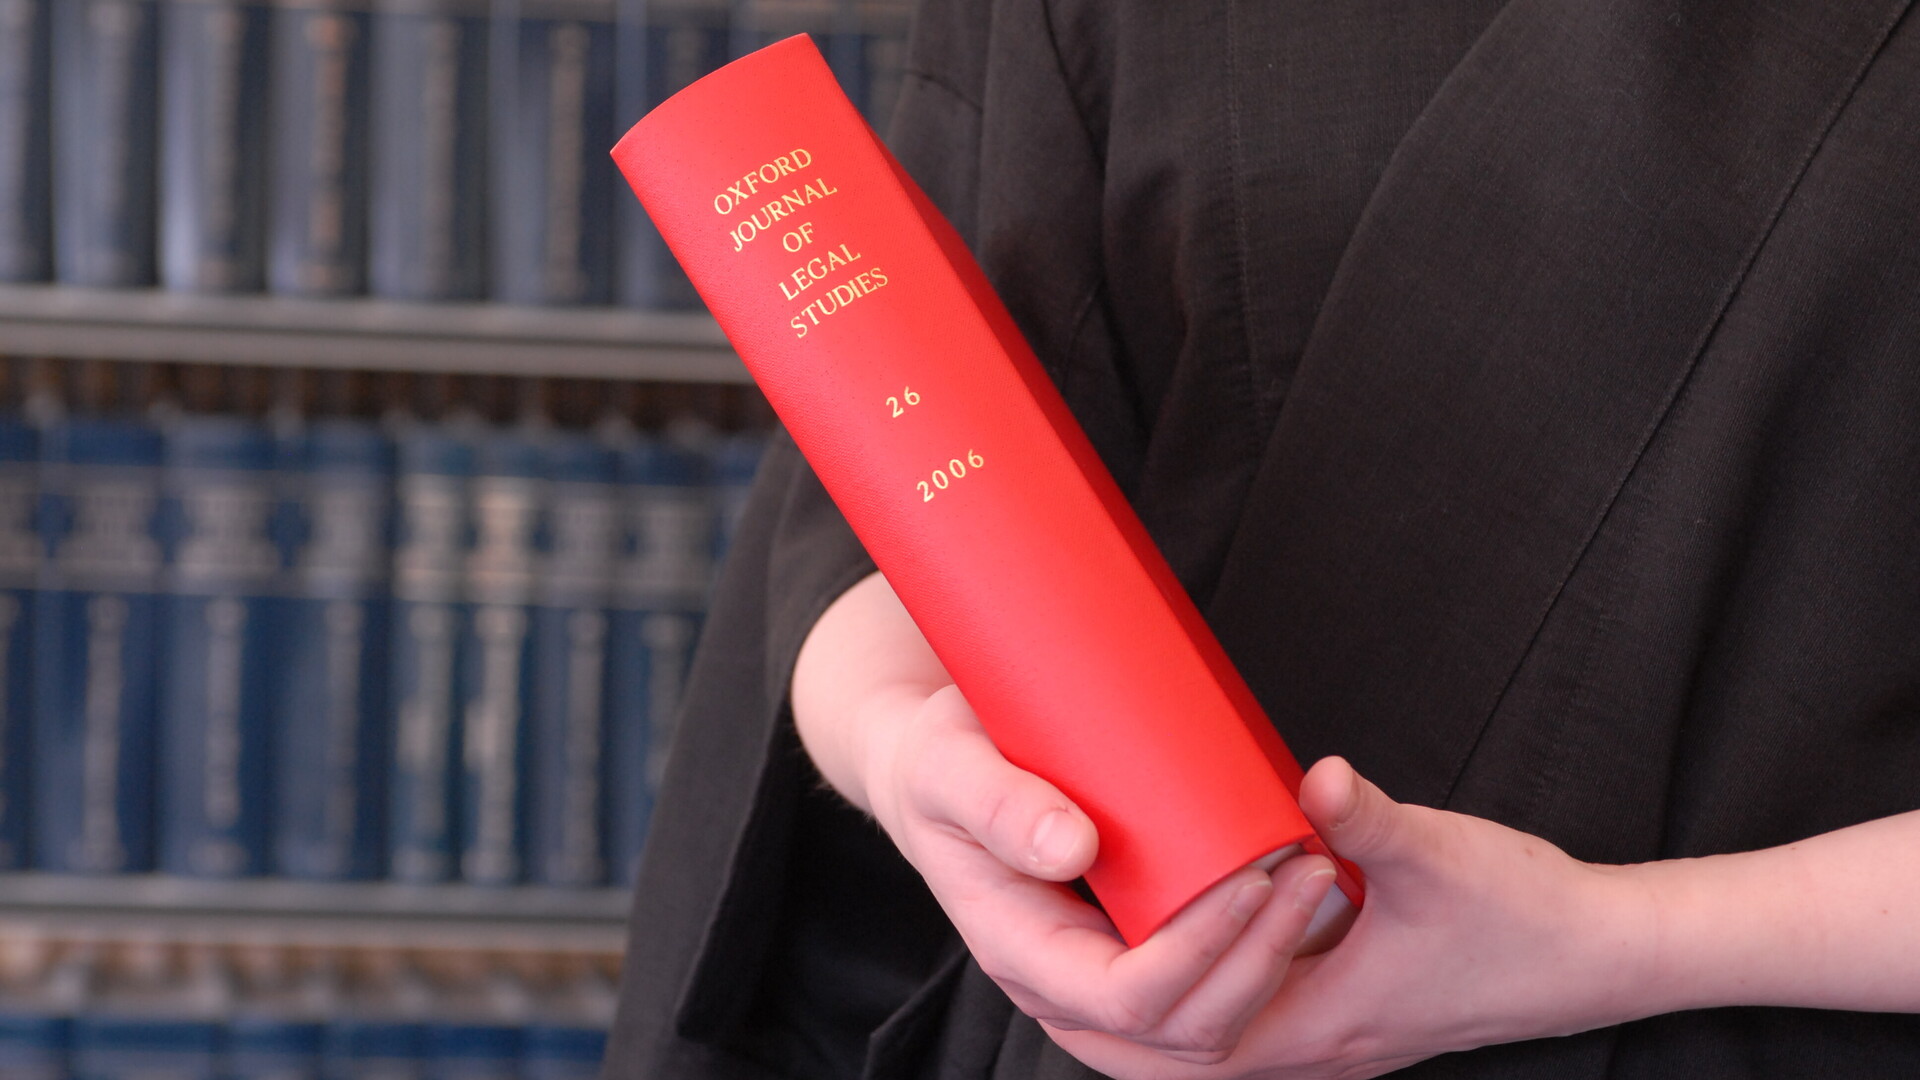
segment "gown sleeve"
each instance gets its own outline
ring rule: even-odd
[[[798,648],[823,609],[875,567],[785,433],[776,436],[753,487],[699,645],[636,889],[620,1004],[603,1074],[606,1078],[845,1077],[871,1073],[870,1042],[901,1037],[903,1007],[936,995],[962,960],[956,936],[919,879],[877,828],[826,788],[798,742],[785,698]],[[916,13],[905,80],[888,140],[905,167],[972,245],[1040,355],[1059,378],[1099,280],[1099,172],[1082,116],[1056,56],[1047,17],[1037,0],[933,0]]]

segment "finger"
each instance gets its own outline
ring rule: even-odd
[[[1435,847],[1431,819],[1433,812],[1423,807],[1398,803],[1362,777],[1343,758],[1331,757],[1317,762],[1302,781],[1299,802],[1306,816],[1334,852],[1366,869],[1428,858]]]
[[[1195,987],[1240,937],[1252,919],[1267,907],[1274,893],[1272,878],[1251,866],[1228,877],[1191,902],[1139,946],[1127,950],[1111,939],[1103,942],[1090,935],[1069,936],[1048,945],[1053,956],[1069,963],[1071,968],[1038,962],[1030,966],[1039,975],[1014,978],[1050,1007],[1045,1018],[1064,1028],[1087,1028],[1110,1032],[1136,1041],[1155,1042],[1165,1018]],[[1023,952],[1015,955],[1045,955]]]
[[[1149,1043],[1178,1059],[1201,1064],[1214,1064],[1230,1056],[1247,1027],[1278,990],[1320,904],[1334,884],[1335,869],[1331,861],[1317,856],[1300,856],[1283,863],[1273,874],[1275,899],[1264,906],[1222,956],[1164,1018],[1159,1037]]]
[[[1051,881],[1070,881],[1083,875],[1097,854],[1097,832],[1090,819],[1052,784],[1007,762],[988,737],[956,688],[947,688],[930,697],[920,719],[931,731],[914,763],[911,784],[915,808],[927,818],[948,824],[972,837],[1005,864],[1025,874]]]

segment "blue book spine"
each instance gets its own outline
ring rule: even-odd
[[[728,436],[716,446],[713,453],[711,471],[717,518],[715,534],[715,559],[723,558],[735,533],[766,445],[766,435],[758,433],[744,432]]]
[[[621,563],[616,573],[609,629],[608,735],[611,766],[609,841],[616,878],[629,884],[636,874],[648,822],[664,770],[712,570],[713,513],[704,460],[692,452],[662,442],[638,440],[621,450],[618,461],[625,523]]]
[[[0,282],[43,281],[51,274],[50,229],[50,44],[49,0],[0,0]]]
[[[95,1015],[79,1017],[74,1026],[71,1080],[220,1080],[219,1064],[222,1030],[220,1025],[202,1020]]]
[[[387,597],[393,467],[391,443],[376,426],[343,420],[318,421],[282,448],[288,516],[286,581],[281,591],[281,647],[273,708],[279,766],[274,866],[282,875],[309,879],[362,879],[377,876],[382,866],[389,743],[385,696],[389,608]]]
[[[456,838],[453,791],[459,733],[456,710],[459,643],[469,614],[462,600],[461,564],[468,534],[467,488],[473,465],[471,444],[448,429],[421,424],[397,437],[397,529],[391,634],[391,677],[394,741],[389,830],[390,875],[408,882],[446,881],[453,873]]]
[[[425,1080],[427,1065],[425,1027],[421,1024],[390,1020],[343,1018],[329,1024],[325,1037],[321,1073],[324,1080]]]
[[[598,1076],[608,1035],[603,1029],[544,1025],[531,1025],[524,1031],[521,1074],[521,1080],[593,1080]]]
[[[725,0],[618,0],[616,33],[618,125],[623,131],[656,105],[730,59],[729,3]],[[630,306],[657,309],[696,310],[702,305],[699,297],[636,199],[618,199],[619,244],[617,273],[620,302]]]
[[[904,75],[910,5],[899,0],[839,0],[846,13],[835,36],[846,40],[839,48],[843,58],[833,66],[843,85],[874,129],[884,134],[890,121]]]
[[[502,7],[519,9],[519,18],[502,14],[497,31],[502,46],[495,70],[501,75],[494,90],[493,295],[497,299],[530,304],[608,303],[612,298],[614,174],[605,168],[606,149],[617,137],[614,127],[614,0],[509,0]]]
[[[35,430],[16,416],[0,417],[0,711],[0,794],[0,870],[20,869],[27,865],[31,800],[32,618],[35,585],[41,569],[42,545],[35,528],[38,488],[36,477],[38,450]]]
[[[53,5],[53,182],[61,197],[53,201],[56,276],[68,284],[108,287],[150,284],[154,279],[155,165],[158,11],[154,0],[61,0]]]
[[[538,590],[539,604],[534,613],[534,690],[531,789],[532,809],[531,878],[548,885],[587,886],[606,881],[605,724],[609,587],[617,548],[619,523],[611,456],[599,442],[584,436],[556,440],[550,454]]]
[[[159,866],[165,872],[197,877],[228,877],[261,873],[267,870],[271,815],[269,690],[274,673],[274,605],[270,594],[280,570],[280,552],[270,532],[274,503],[273,441],[263,426],[236,416],[182,416],[165,429],[164,516],[171,552],[165,575],[168,595],[163,615],[164,661],[160,715],[161,759]]]
[[[161,449],[158,433],[136,421],[84,417],[59,423],[42,432],[42,520],[48,552],[34,600],[34,744],[36,791],[33,819],[33,860],[41,869],[88,873],[139,871],[152,867],[158,595],[163,549],[156,529]]]
[[[374,76],[380,105],[373,117],[371,287],[375,294],[393,299],[447,300],[480,298],[486,286],[486,128],[489,45],[486,0],[403,0],[382,6],[375,14]]]
[[[469,882],[498,885],[518,881],[523,876],[526,829],[525,761],[531,735],[526,716],[530,697],[531,647],[537,534],[545,457],[539,441],[514,432],[489,432],[479,444],[472,490],[472,546],[466,557],[466,588],[473,609],[464,650],[461,812],[464,833],[460,875]]]
[[[319,1023],[278,1017],[240,1015],[228,1024],[222,1080],[321,1080],[321,1057],[325,1026]]]
[[[310,3],[275,5],[272,14],[272,108],[271,217],[268,227],[267,275],[270,288],[279,293],[326,296],[354,294],[365,290],[367,240],[370,25],[364,5],[341,0],[314,0]]]
[[[426,1035],[429,1063],[427,1077],[431,1080],[520,1080],[521,1029],[513,1026],[473,1023],[437,1023],[428,1026]]]
[[[266,9],[238,0],[170,0],[163,25],[161,66],[162,100],[160,199],[160,280],[172,289],[213,292],[258,291],[263,283],[266,103],[269,15]]]
[[[67,1062],[71,1023],[68,1018],[0,1008],[0,1075],[10,1080],[68,1080]]]

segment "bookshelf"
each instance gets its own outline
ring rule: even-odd
[[[232,945],[268,940],[293,947],[390,947],[500,951],[560,951],[612,956],[622,948],[630,892],[620,888],[481,887],[459,884],[413,885],[384,882],[315,882],[267,878],[217,882],[152,875],[81,876],[28,872],[0,875],[0,934],[87,935],[108,938],[153,937]]]
[[[532,307],[494,303],[411,303],[372,299],[308,299],[260,295],[204,295],[149,289],[99,289],[57,285],[0,285],[0,356],[51,356],[82,360],[178,361],[317,369],[337,368],[479,375],[519,375],[711,384],[746,384],[749,377],[712,319],[704,314],[597,308]]]

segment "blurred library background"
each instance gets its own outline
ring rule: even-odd
[[[611,1014],[630,888],[702,612],[772,417],[606,157],[618,135],[655,103],[731,58],[793,33],[813,33],[854,102],[882,128],[901,79],[908,0],[0,0],[0,1077],[12,1080],[568,1080],[595,1076]]]

